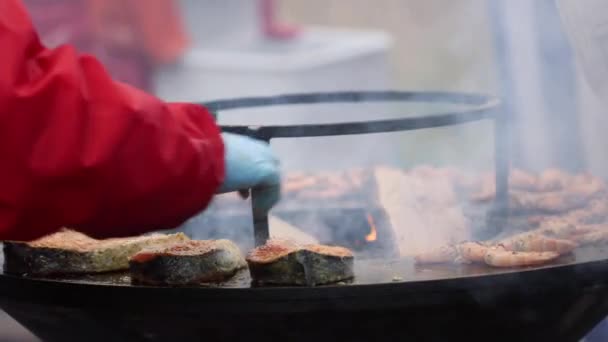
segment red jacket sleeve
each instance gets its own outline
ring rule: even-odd
[[[0,66],[0,240],[30,240],[52,232],[63,226],[73,227],[94,237],[129,236],[157,229],[173,228],[206,207],[224,178],[224,149],[219,130],[206,108],[190,104],[169,104],[136,89],[112,80],[97,60],[90,56],[79,55],[68,45],[51,50],[42,46],[22,5],[18,0],[1,0],[0,5],[0,49],[2,56]]]

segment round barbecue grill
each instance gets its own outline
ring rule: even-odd
[[[408,259],[356,261],[355,279],[350,282],[318,287],[253,287],[246,270],[225,283],[196,287],[147,287],[131,285],[128,274],[120,273],[41,279],[0,274],[0,307],[42,339],[52,341],[175,341],[206,340],[364,341],[387,340],[441,341],[462,339],[473,340],[511,341],[544,340],[577,341],[608,313],[608,250],[585,247],[549,266],[512,270],[501,270],[472,265],[420,267]],[[503,201],[507,192],[508,161],[506,160],[504,122],[496,99],[481,95],[453,93],[392,91],[388,92],[352,92],[303,94],[218,101],[205,104],[214,111],[274,105],[384,101],[421,101],[465,105],[469,108],[426,116],[363,122],[285,126],[225,126],[223,130],[244,134],[268,141],[274,138],[376,133],[455,125],[484,119],[495,120],[497,196],[495,211],[507,215]],[[254,216],[255,241],[260,245],[268,236],[268,221],[265,215]],[[252,189],[253,204],[256,197],[256,189]]]

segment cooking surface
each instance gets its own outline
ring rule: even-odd
[[[587,247],[577,249],[572,255],[564,256],[552,263],[545,266],[507,269],[493,268],[483,265],[449,265],[445,264],[431,265],[415,265],[412,258],[405,258],[398,260],[355,260],[355,278],[351,281],[325,286],[330,287],[353,285],[362,285],[394,283],[402,283],[426,281],[436,281],[448,279],[466,278],[518,273],[525,271],[561,268],[599,261],[608,266],[608,247]],[[127,272],[116,272],[116,273],[85,275],[75,275],[41,279],[47,281],[93,285],[140,287],[131,284],[130,278]],[[242,270],[234,277],[228,281],[220,284],[200,284],[204,288],[214,287],[231,288],[249,288],[253,287],[247,270]],[[0,284],[4,278],[20,278],[16,276],[6,275],[0,271]],[[5,256],[1,255],[0,261],[3,265]],[[24,276],[22,280],[36,279]]]
[[[489,336],[498,341],[578,341],[608,313],[607,288],[608,261],[582,262],[607,257],[607,252],[583,250],[576,254],[577,264],[566,258],[554,265],[522,272],[471,266],[452,267],[442,266],[415,268],[409,260],[391,263],[359,261],[356,269],[358,276],[356,284],[374,284],[348,286],[267,288],[251,289],[246,271],[240,274],[223,288],[147,288],[130,286],[128,277],[121,275],[92,276],[60,281],[36,281],[0,275],[0,306],[43,339],[50,340],[124,341],[139,340],[164,341],[170,340],[199,341],[203,336],[210,340],[236,340],[351,341],[394,340],[395,336],[405,335],[417,341],[484,340]],[[407,281],[393,282],[393,276],[403,276]],[[376,280],[387,284],[375,284]]]

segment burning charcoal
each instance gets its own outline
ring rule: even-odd
[[[354,278],[354,256],[348,249],[334,246],[316,245],[306,245],[300,246],[287,240],[270,240],[266,244],[251,251],[247,258],[252,279],[259,284],[292,285],[304,285],[311,286],[334,283]]]

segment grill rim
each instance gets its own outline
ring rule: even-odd
[[[222,131],[240,134],[267,141],[276,138],[317,137],[395,132],[457,125],[477,121],[496,118],[499,114],[498,109],[501,103],[498,98],[486,94],[439,91],[406,91],[390,90],[388,91],[346,91],[284,94],[275,96],[265,96],[218,100],[202,103],[200,104],[215,113],[239,109],[247,109],[272,106],[345,103],[392,102],[438,103],[472,106],[467,108],[428,115],[420,115],[394,119],[318,124],[276,125],[220,125]]]

